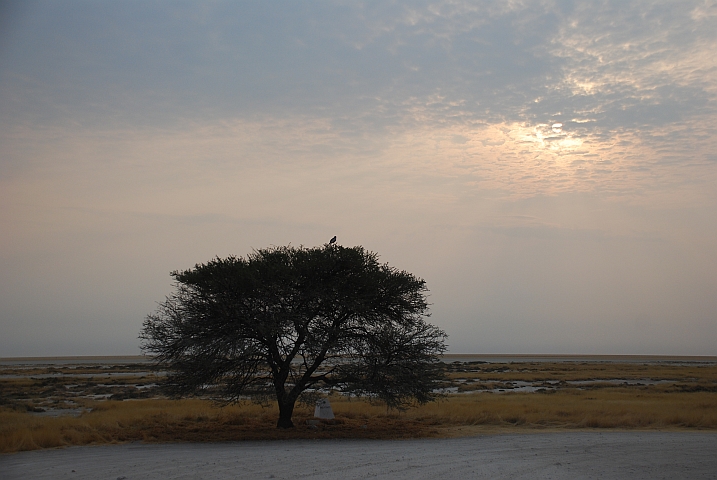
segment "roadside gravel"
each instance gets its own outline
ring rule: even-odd
[[[25,452],[0,456],[0,479],[17,479],[260,479],[264,478],[357,479],[446,479],[495,478],[566,479],[583,478],[620,479],[717,479],[717,433],[681,432],[563,432],[553,433],[487,435],[474,437],[393,441],[347,440],[309,440],[196,444],[128,444]]]

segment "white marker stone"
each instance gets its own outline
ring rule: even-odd
[[[335,418],[328,398],[324,398],[317,401],[315,408],[314,416],[321,419],[333,419]]]

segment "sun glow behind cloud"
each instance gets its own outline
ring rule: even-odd
[[[437,322],[464,341],[462,349],[555,351],[582,348],[616,352],[681,351],[717,333],[708,312],[714,311],[717,180],[717,3],[708,1],[664,2],[438,1],[369,5],[356,3],[167,5],[149,2],[127,6],[91,3],[74,10],[57,3],[30,4],[0,36],[0,179],[1,321],[23,318],[39,330],[60,333],[97,318],[120,318],[133,349],[139,321],[167,291],[166,272],[221,254],[241,254],[269,244],[317,244],[335,234],[348,244],[361,243],[382,253],[384,259],[428,278]],[[676,328],[672,319],[689,318],[690,328]],[[48,301],[35,305],[38,284]]]

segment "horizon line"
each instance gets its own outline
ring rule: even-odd
[[[622,357],[635,359],[640,358],[702,359],[711,359],[717,361],[717,355],[671,354],[588,354],[566,353],[456,353],[451,353],[440,354],[441,357],[476,357],[511,358],[604,358],[618,358]],[[130,355],[62,355],[40,356],[18,356],[0,357],[0,362],[30,360],[34,361],[45,360],[84,360],[118,358],[137,359],[151,359],[151,355],[139,354],[132,354]]]

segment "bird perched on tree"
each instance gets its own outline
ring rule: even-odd
[[[337,236],[333,236],[329,242],[329,244],[333,244],[336,243]]]

